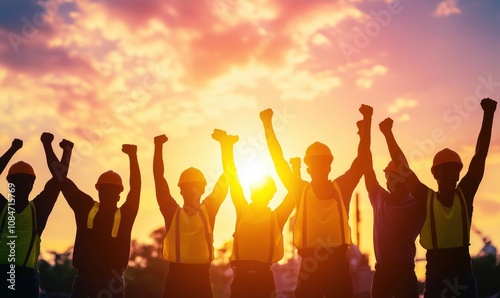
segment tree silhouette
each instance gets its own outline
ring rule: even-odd
[[[58,253],[54,251],[49,252],[52,256],[52,258],[48,260],[43,259],[39,260],[38,264],[41,293],[40,297],[69,297],[73,281],[76,274],[76,269],[72,267],[71,260],[73,246],[62,253]]]

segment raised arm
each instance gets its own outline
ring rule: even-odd
[[[141,186],[141,178],[137,155],[137,145],[125,144],[122,147],[122,152],[128,155],[130,164],[130,180],[129,178],[130,189],[123,207],[129,210],[134,214],[137,214],[139,206]]]
[[[264,127],[266,140],[269,151],[274,164],[278,175],[280,179],[289,192],[293,194],[298,193],[298,188],[302,181],[298,176],[294,175],[289,165],[285,159],[283,153],[281,146],[279,143],[275,134],[272,122],[273,111],[270,109],[266,109],[260,113],[260,117],[262,121]]]
[[[39,231],[41,233],[57,199],[61,190],[61,184],[67,176],[71,153],[73,147],[73,143],[67,140],[60,141],[60,145],[63,149],[63,157],[61,161],[58,160],[52,148],[52,142],[54,137],[51,133],[45,132],[41,135],[41,141],[43,145],[45,153],[47,164],[52,177],[45,185],[44,190],[36,197],[33,200],[37,210],[37,216]]]
[[[94,203],[94,200],[88,195],[79,189],[76,185],[72,180],[68,178],[64,178],[61,184],[61,190],[66,200],[71,208],[76,212],[83,209],[90,209]]]
[[[360,136],[360,141],[358,147],[358,152],[357,156],[354,160],[349,170],[351,176],[353,180],[357,183],[364,173],[364,169],[366,164],[366,161],[370,152],[371,134],[371,121],[373,112],[373,108],[370,106],[362,104],[359,110],[363,116],[362,125],[363,125],[359,132]]]
[[[176,204],[175,200],[171,195],[169,187],[164,175],[163,150],[163,144],[168,141],[168,139],[165,134],[154,137],[154,141],[155,149],[154,148],[153,167],[153,172],[155,184],[157,202],[161,210],[167,210],[168,207]]]
[[[281,230],[282,230],[288,218],[292,212],[295,207],[295,197],[291,193],[287,193],[281,204],[276,208],[277,219]],[[290,164],[292,169],[292,173],[300,178],[301,174],[300,167],[301,169],[301,160],[298,156],[290,159]]]
[[[379,184],[377,180],[373,167],[372,155],[370,151],[364,170],[364,177],[366,190],[370,193],[374,188],[375,187]]]
[[[236,166],[234,160],[234,144],[240,139],[236,136],[228,135],[224,130],[215,129],[213,135],[212,133],[212,138],[220,143],[221,147],[223,167],[225,172],[229,174],[230,184],[230,191],[233,204],[236,210],[237,216],[239,216],[243,210],[248,204],[247,200],[245,199],[243,190],[240,183],[238,174]]]
[[[58,182],[62,182],[63,179],[67,177],[68,172],[72,149],[73,149],[73,143],[65,139],[61,141],[59,145],[63,150],[63,155],[60,162],[57,158],[54,152],[52,146],[52,142],[54,137],[51,133],[45,132],[41,136],[41,141],[43,145],[45,153],[47,164],[53,178],[57,179]]]
[[[474,180],[479,184],[482,179],[484,172],[486,159],[490,143],[492,131],[493,120],[497,102],[489,98],[486,98],[481,101],[481,106],[484,112],[483,117],[481,128],[478,137],[476,145],[475,153],[471,161],[467,172],[464,178],[469,177]]]
[[[399,175],[404,179],[404,183],[407,188],[413,195],[425,193],[427,187],[422,183],[420,181],[413,171],[410,168],[407,160],[401,149],[397,143],[395,139],[392,131],[393,121],[391,118],[387,118],[378,125],[385,138],[389,151],[391,158],[395,165],[398,170]]]
[[[19,139],[14,139],[12,142],[11,146],[0,158],[0,174],[1,174],[13,156],[23,145],[23,141]]]

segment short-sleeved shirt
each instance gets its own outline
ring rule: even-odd
[[[416,251],[415,241],[420,231],[425,219],[425,206],[423,202],[416,200],[411,194],[397,202],[390,199],[391,194],[377,183],[369,191],[369,197],[373,208],[374,216],[373,234],[374,240],[374,247],[377,263],[382,264],[413,264],[415,259]]]

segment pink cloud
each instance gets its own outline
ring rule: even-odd
[[[217,9],[228,9],[230,14],[238,9],[241,2],[230,0],[190,1],[177,0],[164,3],[160,1],[148,0],[144,1],[139,4],[133,0],[120,1],[112,0],[102,4],[111,18],[120,21],[133,31],[148,26],[151,20],[159,21],[171,31],[169,39],[165,41],[174,47],[183,66],[185,75],[184,81],[189,84],[202,85],[225,72],[232,67],[244,66],[251,62],[272,67],[277,67],[283,64],[288,52],[300,46],[294,38],[299,23],[308,20],[328,8],[332,9],[344,5],[337,1],[325,0],[313,0],[309,1],[297,0],[276,0],[265,5],[276,13],[270,18],[257,20],[237,19],[235,23],[229,23],[217,13]],[[182,31],[183,38],[178,37],[179,31]],[[176,44],[184,46],[179,48]]]

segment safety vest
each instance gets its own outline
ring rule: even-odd
[[[271,264],[282,259],[284,253],[283,246],[283,238],[282,233],[277,223],[276,213],[267,208],[263,209],[252,208],[255,207],[250,203],[244,210],[238,221],[234,235],[233,248],[231,260],[235,261],[244,260],[251,260]]]
[[[115,238],[117,237],[120,225],[121,217],[121,211],[119,207],[115,212],[114,216],[114,220],[112,229],[111,234],[112,237]],[[96,215],[99,210],[99,202],[95,201],[93,206],[88,215],[87,222],[87,228],[92,230],[93,226],[93,222]]]
[[[470,220],[467,206],[461,189],[457,188],[454,197],[452,206],[450,208],[443,206],[437,198],[437,193],[429,189],[427,197],[426,214],[426,218],[420,234],[420,243],[425,249],[431,249],[465,247],[469,247],[470,225]]]
[[[1,220],[0,229],[1,234],[0,243],[0,264],[14,264],[17,266],[22,266],[28,268],[32,268],[36,270],[36,266],[40,252],[40,238],[38,234],[36,218],[36,208],[32,201],[28,205],[20,214],[16,213],[14,209],[8,210],[8,204],[5,205],[0,216]],[[12,222],[12,216],[16,218]]]
[[[163,247],[162,254],[164,259],[171,262],[189,264],[209,264],[213,259],[213,231],[208,218],[208,213],[205,206],[202,204],[199,212],[191,216],[187,214],[184,208],[177,208],[170,227],[163,241]]]
[[[331,185],[335,190],[338,196],[338,200],[334,199],[320,199],[316,197],[310,183],[307,184],[303,189],[297,210],[297,217],[294,227],[293,240],[295,246],[299,249],[322,247],[337,247],[343,244],[351,244],[351,234],[348,222],[348,217],[341,192],[336,181],[333,181]]]

